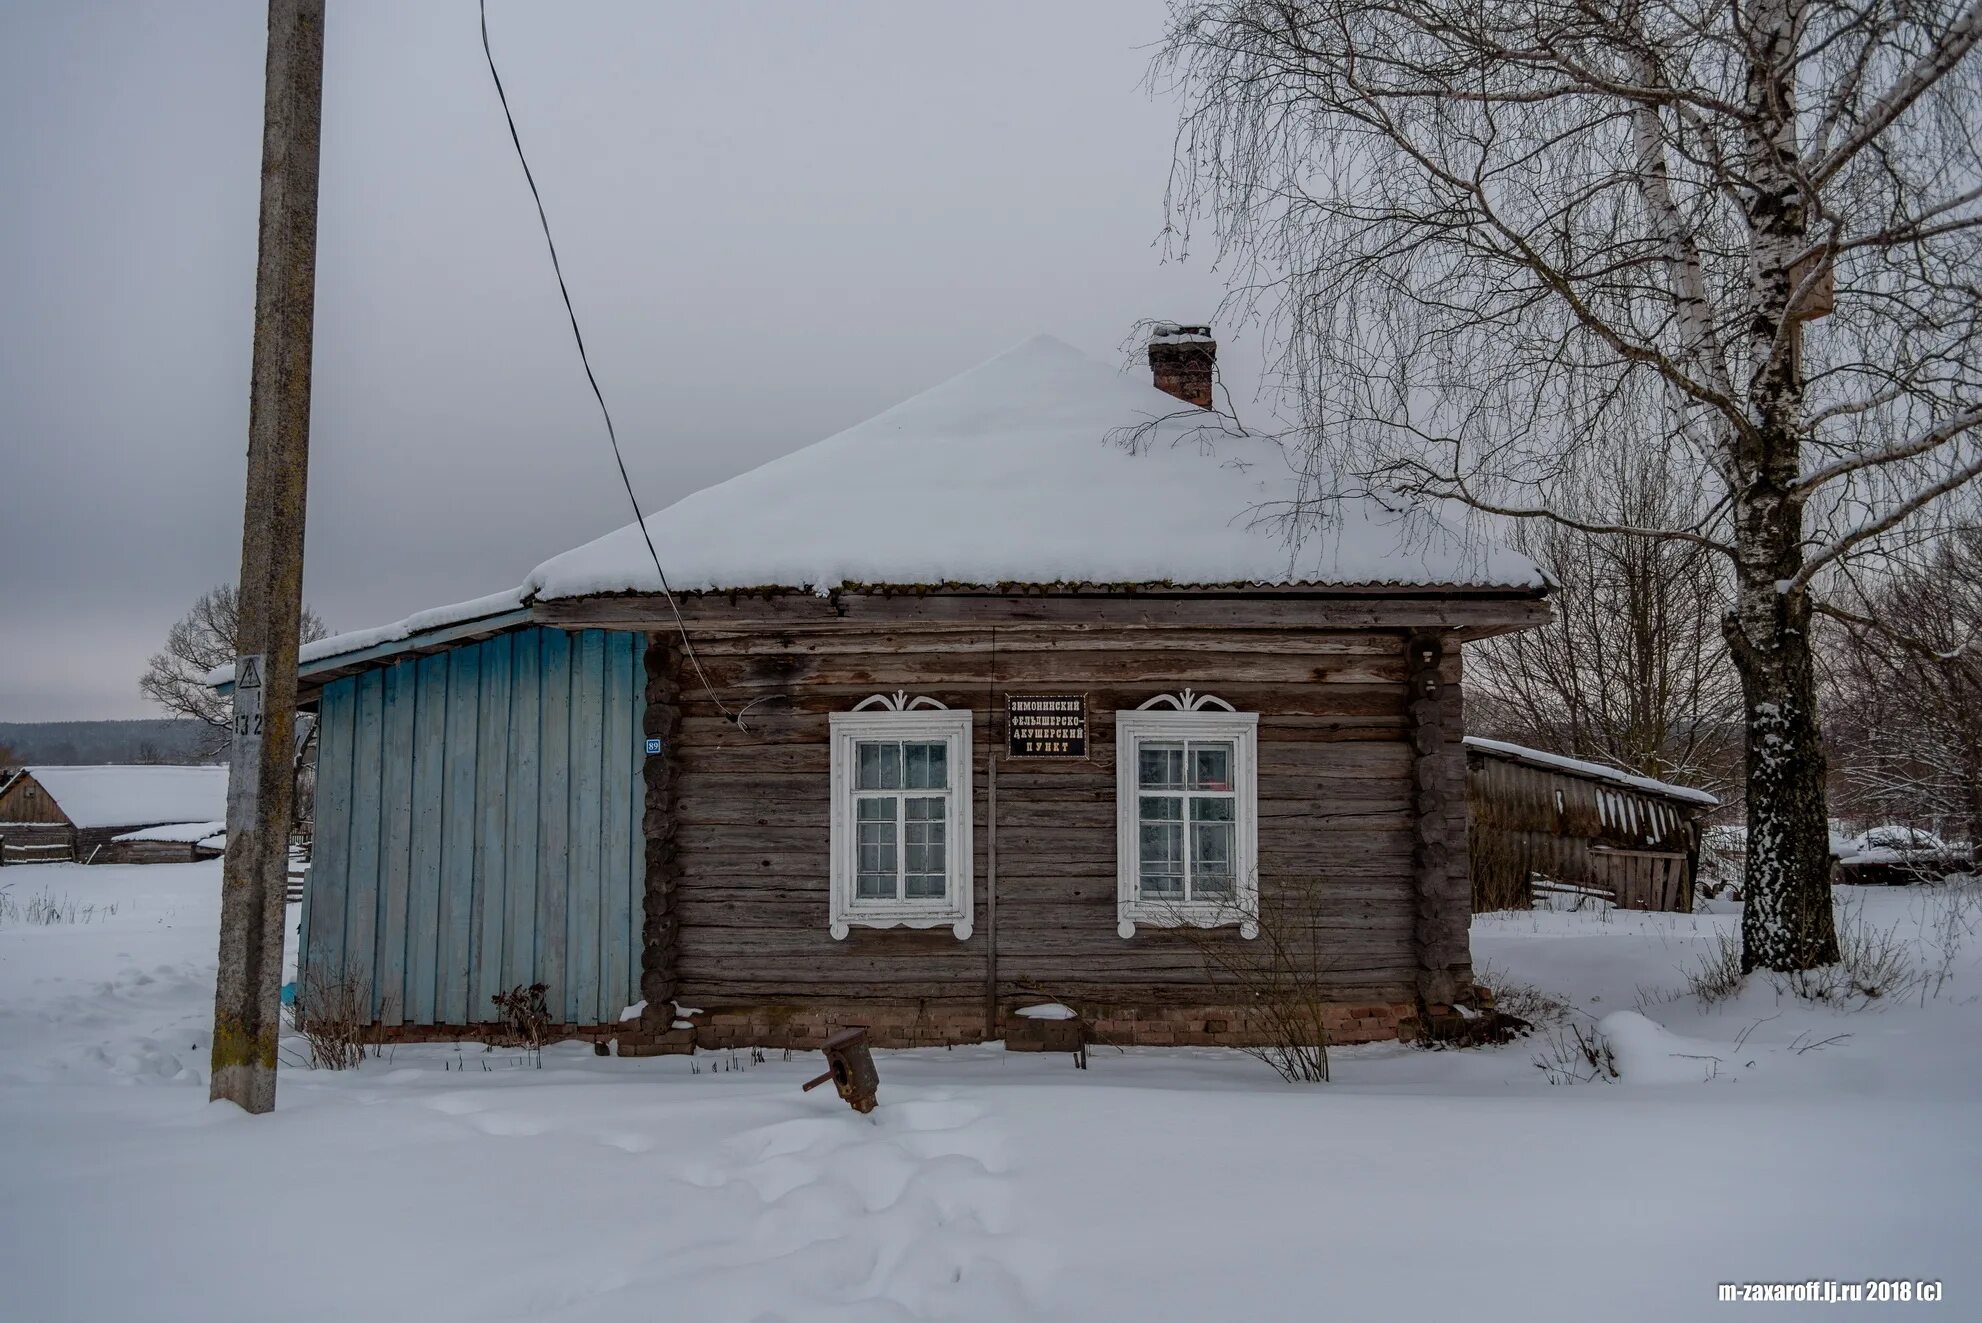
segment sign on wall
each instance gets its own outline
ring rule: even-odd
[[[1007,730],[1008,756],[1012,758],[1084,758],[1088,756],[1086,695],[1007,695]]]

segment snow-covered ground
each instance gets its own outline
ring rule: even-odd
[[[1476,958],[1500,978],[1570,1003],[1567,1025],[1602,1026],[1623,1078],[1557,1085],[1535,1064],[1567,1030],[1484,1051],[1429,1052],[1393,1045],[1337,1051],[1333,1085],[1291,1087],[1236,1053],[1098,1049],[1085,1073],[1062,1057],[982,1049],[881,1054],[882,1107],[860,1118],[827,1091],[798,1092],[819,1056],[620,1060],[561,1046],[536,1070],[513,1053],[405,1047],[352,1073],[286,1070],[273,1117],[207,1106],[205,1084],[219,864],[7,868],[0,912],[0,1319],[55,1320],[1152,1320],[1465,1319],[1678,1319],[1718,1315],[1717,1282],[1941,1280],[1947,1300],[1851,1311],[1971,1319],[1981,1310],[1982,1123],[1982,904],[1954,903],[1955,888],[1851,893],[1860,926],[1904,945],[1921,980],[1856,1010],[1814,1007],[1759,986],[1707,1006],[1679,989],[1735,917],[1556,912],[1488,917],[1475,924]],[[75,921],[29,925],[24,907],[39,895]],[[1786,1305],[1770,1317],[1815,1317],[1824,1307]]]

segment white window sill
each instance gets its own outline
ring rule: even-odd
[[[925,930],[949,925],[958,940],[966,940],[973,934],[972,918],[949,908],[942,911],[879,910],[843,912],[834,917],[829,929],[834,940],[845,940],[853,927],[888,929],[900,927]]]
[[[1225,904],[1144,904],[1119,907],[1118,936],[1125,940],[1133,938],[1137,927],[1168,928],[1186,927],[1209,928],[1236,926],[1244,939],[1257,938],[1259,930],[1256,918]]]

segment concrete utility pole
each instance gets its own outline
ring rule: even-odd
[[[232,1101],[253,1114],[274,1109],[288,844],[294,796],[290,764],[297,680],[311,384],[324,14],[324,0],[270,0],[259,243],[246,491],[239,590],[239,627],[210,1099]]]

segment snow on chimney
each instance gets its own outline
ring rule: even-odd
[[[1213,403],[1213,380],[1217,346],[1207,325],[1183,325],[1167,321],[1152,324],[1148,353],[1154,384],[1158,389],[1199,408],[1210,409]]]

